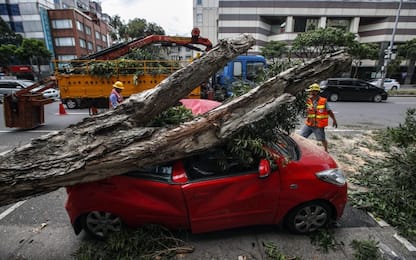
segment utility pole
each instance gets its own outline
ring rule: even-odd
[[[380,87],[384,89],[384,80],[387,74],[387,68],[392,56],[392,52],[394,41],[395,35],[397,28],[398,21],[400,14],[402,4],[403,0],[400,0],[399,6],[397,10],[394,27],[393,30],[389,46],[388,47],[384,52],[385,52],[384,60],[384,64],[381,69],[382,75],[380,83]]]

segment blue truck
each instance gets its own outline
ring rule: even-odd
[[[233,95],[233,84],[238,82],[242,82],[246,84],[253,85],[256,80],[257,76],[266,68],[266,60],[263,56],[259,55],[241,55],[229,62],[227,64],[224,68],[218,71],[212,80],[212,86],[215,93],[215,99],[221,101]]]

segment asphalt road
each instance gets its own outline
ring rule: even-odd
[[[64,189],[60,189],[54,192],[33,198],[11,205],[0,207],[0,259],[71,259],[71,254],[88,238],[83,233],[79,236],[75,236],[64,208],[66,194]],[[408,108],[416,108],[416,97],[391,97],[387,102],[379,103],[349,102],[339,102],[330,104],[336,115],[339,125],[339,130],[346,131],[353,129],[372,129],[396,126],[403,122],[405,113]],[[55,102],[46,106],[45,119],[45,125],[31,130],[8,129],[4,127],[2,106],[0,110],[0,153],[15,147],[28,143],[31,139],[66,127],[73,123],[77,122],[88,116],[88,110],[66,110],[68,115],[58,115],[58,107],[59,103]],[[342,228],[365,228],[372,227],[377,224],[363,212],[348,207],[340,223]],[[200,235],[196,238],[203,241],[222,233],[221,233]],[[230,231],[226,234],[230,237],[237,236],[242,233],[241,229],[234,231]],[[263,232],[261,227],[256,233]],[[280,235],[285,236],[284,230]]]

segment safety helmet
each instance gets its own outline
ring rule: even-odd
[[[320,91],[320,87],[319,84],[315,83],[313,84],[311,84],[308,89],[308,91],[318,91],[318,92]]]
[[[114,88],[121,89],[121,90],[124,89],[124,84],[120,81],[116,81],[113,85]]]

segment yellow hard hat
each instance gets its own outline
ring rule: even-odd
[[[123,88],[124,90],[124,84],[120,81],[116,81],[113,85],[114,88],[117,88],[122,90]]]
[[[313,84],[311,84],[308,89],[308,91],[320,91],[320,87],[319,84],[315,83]]]

